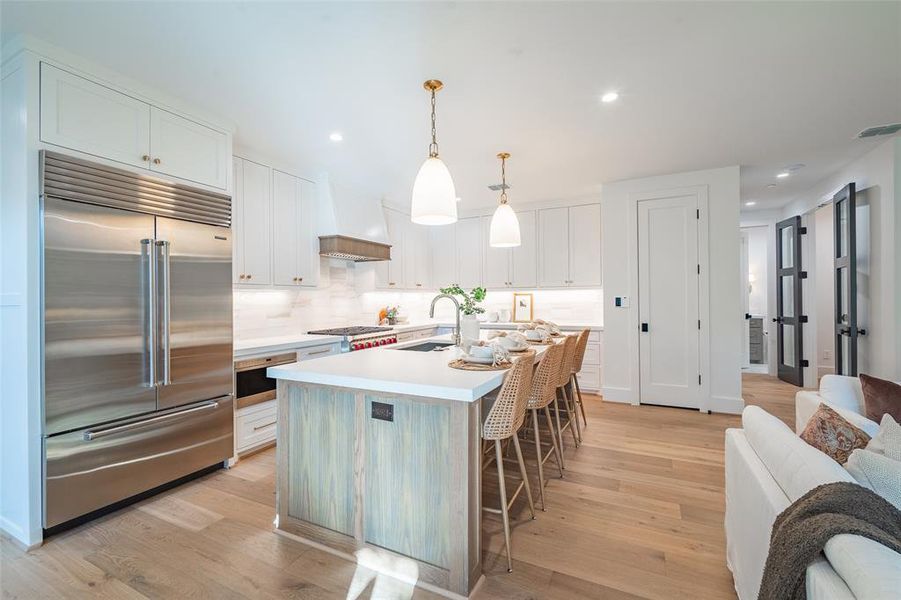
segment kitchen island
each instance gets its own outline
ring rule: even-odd
[[[392,347],[347,353],[268,369],[268,376],[278,379],[277,531],[326,547],[352,561],[361,549],[390,550],[391,563],[419,586],[452,597],[468,597],[482,578],[480,531],[481,518],[480,453],[481,399],[501,385],[506,371],[466,371],[450,368],[447,363],[461,354],[457,347],[425,352],[403,349],[428,342],[449,342],[449,335]],[[537,360],[547,347],[535,346]]]

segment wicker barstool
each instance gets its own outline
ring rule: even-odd
[[[573,402],[577,405],[585,426],[587,426],[587,420],[580,388],[577,375],[582,369],[584,358],[586,351],[589,338],[591,333],[589,329],[585,329],[579,334],[573,361],[570,388],[572,395]]]
[[[535,518],[534,506],[527,474],[517,434],[523,422],[533,374],[534,352],[529,352],[514,361],[483,424],[482,431],[482,439],[486,441],[494,441],[498,478],[501,509],[483,507],[484,511],[502,515],[508,566],[508,572],[512,572],[512,563],[509,518],[509,509],[521,491],[525,489],[532,518]],[[512,440],[515,450],[521,477],[521,481],[508,501],[504,475],[502,442]]]
[[[553,455],[556,461],[561,478],[564,478],[563,469],[562,450],[558,444],[557,436],[550,413],[549,406],[555,399],[557,378],[563,357],[564,347],[558,344],[554,344],[547,349],[533,375],[531,390],[528,398],[527,409],[531,412],[539,479],[539,488],[542,511],[547,510],[544,495],[545,481],[543,467],[544,463]],[[551,448],[545,455],[542,449],[539,426],[539,411],[543,411],[551,438]]]
[[[562,398],[567,419],[561,425],[560,416],[560,408],[556,396],[554,402],[555,417],[561,445],[562,446],[563,431],[568,428],[571,432],[576,447],[580,446],[581,440],[580,426],[578,419],[574,418],[575,414],[566,389],[570,382],[572,367],[577,341],[575,336],[567,335],[562,343],[564,350],[556,384],[558,395]]]

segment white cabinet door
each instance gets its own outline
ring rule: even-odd
[[[485,241],[485,245],[482,249],[482,279],[484,287],[491,289],[508,288],[512,285],[510,274],[510,248],[495,248],[488,245],[491,216],[481,217],[481,239]]]
[[[150,105],[146,103],[45,63],[41,63],[40,105],[40,136],[42,141],[78,151],[145,168],[149,167],[150,147]]]
[[[297,179],[290,175],[277,171],[273,171],[272,188],[272,218],[273,281],[274,285],[298,285],[299,269],[298,261],[300,254],[298,246],[298,229],[300,225],[300,199],[298,195],[299,187]]]
[[[150,123],[151,170],[173,176],[222,189],[227,188],[227,168],[229,149],[228,138],[226,134],[156,107],[152,107]]]
[[[407,232],[405,239],[405,264],[407,271],[405,277],[407,288],[415,290],[424,290],[430,288],[429,265],[429,248],[427,227],[408,222],[406,226]]]
[[[429,240],[431,259],[431,282],[436,289],[446,287],[457,281],[456,260],[456,225],[446,225],[444,226],[434,226],[429,228]]]
[[[405,236],[409,217],[398,211],[386,208],[384,210],[388,232],[389,240],[391,244],[391,260],[377,263],[376,270],[376,283],[377,287],[388,289],[404,289],[405,285]]]
[[[519,289],[535,288],[537,284],[537,234],[536,215],[535,211],[517,212],[520,227],[521,245],[510,250],[511,257],[510,266],[510,278],[512,287]]]
[[[482,247],[480,217],[472,217],[458,220],[456,224],[456,236],[457,240],[456,253],[458,269],[458,284],[467,290],[481,285],[482,277],[480,268]]]
[[[538,283],[541,287],[564,287],[568,285],[569,278],[568,274],[569,254],[569,208],[564,208],[538,210],[538,231],[539,241],[538,264],[539,268]]]
[[[317,195],[316,184],[302,179],[297,179],[299,199],[298,212],[299,223],[296,230],[298,235],[297,247],[298,255],[298,275],[301,285],[315,287],[319,284],[320,270],[319,239],[317,233]]]
[[[271,219],[270,187],[271,181],[271,171],[268,167],[243,159],[242,174],[242,227],[242,239],[237,242],[243,244],[243,270],[239,272],[245,276],[242,280],[239,274],[239,283],[266,285],[272,284],[270,265]]]
[[[243,167],[244,161],[234,156],[233,163],[234,190],[232,201],[233,263],[233,283],[244,283],[244,249],[243,242],[244,238],[243,199]]]
[[[600,204],[591,205],[577,206],[569,208],[569,286],[601,286],[601,215]]]

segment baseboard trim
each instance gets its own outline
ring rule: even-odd
[[[743,398],[739,398],[718,396],[712,396],[710,399],[711,406],[709,406],[711,412],[729,414],[741,414],[743,411],[745,406],[745,402]]]
[[[26,552],[39,547],[43,544],[43,539],[28,543],[29,537],[23,529],[4,517],[0,517],[0,534],[5,537],[19,549]]]
[[[631,388],[627,388],[604,386],[601,391],[601,394],[605,401],[631,404],[633,403],[632,396],[632,392]]]

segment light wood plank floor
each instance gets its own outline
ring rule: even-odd
[[[486,580],[477,597],[484,599],[676,599],[735,598],[730,574],[725,565],[724,515],[723,430],[740,425],[738,416],[700,414],[695,411],[604,403],[597,396],[586,397],[589,420],[582,447],[573,449],[568,438],[566,478],[551,480],[546,490],[548,510],[530,521],[523,496],[516,506],[513,539],[514,573],[508,574],[500,550],[503,538],[500,518],[486,514],[484,526]],[[3,598],[345,598],[357,566],[272,532],[275,454],[269,450],[244,460],[228,472],[223,470],[54,537],[39,549],[25,554],[7,540],[0,542],[0,586]],[[745,401],[762,406],[791,423],[795,388],[761,374],[743,376]],[[496,478],[485,476],[485,503],[496,503]],[[436,598],[418,589],[413,598]],[[361,597],[375,597],[370,586]],[[525,444],[527,462],[533,456]]]

